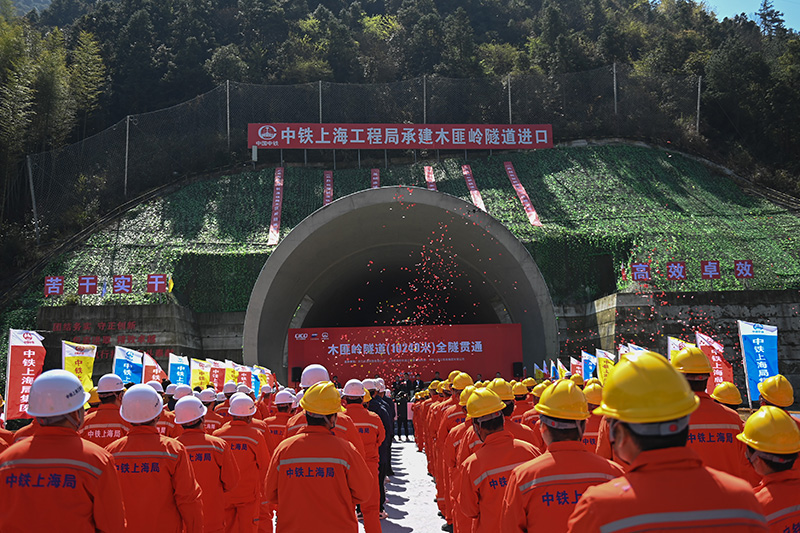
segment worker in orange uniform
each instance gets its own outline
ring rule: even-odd
[[[226,532],[249,533],[257,531],[260,525],[263,485],[270,458],[270,453],[263,434],[253,426],[252,421],[257,409],[251,398],[242,394],[233,394],[229,400],[229,412],[233,419],[212,435],[224,439],[232,450],[240,471],[240,480],[234,490],[226,494]]]
[[[758,389],[760,393],[760,406],[768,405],[775,406],[780,408],[786,410],[794,403],[794,397],[793,388],[791,384],[785,376],[780,374],[770,377],[758,384]]]
[[[97,391],[101,404],[95,412],[86,415],[84,423],[79,432],[82,437],[100,446],[105,447],[118,439],[127,435],[131,428],[130,424],[123,420],[120,414],[120,407],[125,388],[122,380],[117,374],[105,374],[98,382]]]
[[[359,529],[354,506],[366,504],[372,496],[374,477],[362,456],[350,442],[332,435],[338,415],[344,411],[338,391],[330,380],[315,384],[307,389],[300,402],[308,422],[294,435],[283,440],[278,446],[269,466],[266,484],[266,499],[277,506],[277,533],[293,533],[303,531],[334,531],[344,533],[357,533]]]
[[[76,431],[84,421],[84,405],[89,397],[78,378],[65,370],[52,370],[43,373],[36,378],[31,386],[27,413],[39,420],[39,428],[33,436],[9,447],[0,454],[0,532],[44,532],[67,531],[79,533],[101,531],[111,533],[121,533],[125,528],[125,514],[119,480],[112,455],[93,443],[80,438]]]
[[[506,406],[503,411],[505,422],[504,429],[511,433],[514,438],[528,442],[534,445],[539,453],[543,452],[546,448],[539,429],[532,429],[510,419],[515,407],[513,389],[511,385],[502,378],[495,378],[487,387],[499,396]]]
[[[539,413],[535,410],[535,406],[544,391],[548,385],[544,383],[539,383],[532,388],[531,395],[531,403],[533,407],[524,413],[520,422],[521,423],[533,429],[539,419]]]
[[[738,406],[742,404],[742,399],[740,391],[738,389],[733,383],[724,381],[717,385],[711,395],[711,398],[717,402],[735,410]]]
[[[598,456],[584,445],[582,439],[590,414],[585,396],[572,380],[559,380],[545,390],[535,409],[539,411],[543,438],[547,445],[547,451],[540,456],[515,468],[512,472],[505,490],[500,531],[508,533],[545,531],[555,533],[566,531],[568,519],[583,492],[590,486],[605,482],[623,474],[622,468],[610,461]]]
[[[208,435],[212,434],[224,424],[222,417],[213,410],[213,408],[216,398],[216,394],[213,389],[207,388],[200,392],[199,399],[207,409],[207,411],[203,418],[203,429]]]
[[[686,446],[690,417],[700,403],[681,374],[662,356],[653,352],[641,351],[626,354],[606,379],[602,403],[596,412],[611,418],[610,431],[612,444],[617,453],[631,465],[626,473],[617,479],[585,489],[568,523],[568,532],[616,532],[682,530],[724,531],[728,533],[765,532],[767,528],[762,508],[756,499],[748,482],[732,475],[706,467],[696,452]]]
[[[365,533],[381,532],[380,513],[379,460],[379,449],[386,437],[385,429],[380,417],[367,409],[363,402],[366,392],[363,383],[356,379],[350,379],[343,388],[343,397],[346,407],[346,412],[352,420],[358,431],[359,436],[362,440],[366,456],[366,463],[374,478],[371,484],[372,490],[369,500],[361,505],[364,522]]]
[[[510,419],[515,422],[522,423],[523,417],[525,413],[534,407],[533,401],[529,394],[528,389],[524,382],[519,382],[512,387],[512,391],[514,395],[515,406]]]
[[[691,414],[687,447],[694,450],[703,460],[704,465],[745,479],[754,486],[758,484],[759,477],[745,458],[745,446],[734,436],[742,431],[743,423],[737,412],[714,401],[706,392],[707,383],[712,371],[709,359],[698,347],[686,347],[671,358],[672,365],[686,378],[691,389],[700,401],[698,409]]]
[[[220,403],[216,406],[214,410],[223,417],[229,408],[230,404],[230,399],[237,391],[237,386],[236,382],[232,381],[227,381],[223,386],[223,390],[221,394],[226,398]]]
[[[500,523],[504,491],[512,470],[518,466],[538,456],[539,452],[532,444],[515,439],[504,427],[505,417],[502,412],[508,406],[489,388],[474,391],[467,401],[467,415],[472,421],[473,429],[483,444],[480,449],[465,460],[462,466],[461,488],[458,497],[458,509],[468,517],[474,518],[473,533],[495,533],[502,531]]]
[[[15,443],[19,442],[28,437],[32,436],[40,427],[38,420],[35,417],[32,422],[21,428],[17,430],[13,433],[14,437],[13,442]]]
[[[177,438],[182,432],[182,428],[174,422],[174,413],[167,407],[163,386],[159,381],[153,380],[145,383],[157,392],[163,403],[163,411],[162,416],[158,419],[156,427],[159,434],[172,438]]]
[[[461,393],[459,399],[459,405],[464,416],[463,420],[451,429],[443,444],[443,454],[445,458],[445,466],[449,471],[449,491],[446,495],[449,508],[452,509],[453,527],[453,533],[470,533],[472,526],[472,518],[465,516],[458,508],[457,501],[461,486],[461,463],[457,462],[458,447],[467,434],[473,434],[472,421],[466,417],[467,410],[466,406],[469,398],[476,389],[474,385],[465,388]]]
[[[123,397],[121,408],[121,417],[133,426],[128,435],[111,443],[106,449],[114,456],[126,507],[127,531],[138,532],[153,530],[156,526],[159,532],[170,533],[203,533],[203,509],[201,501],[201,489],[197,482],[184,445],[176,440],[159,434],[155,424],[163,414],[163,399],[151,386],[139,384],[128,389]]]
[[[275,414],[276,410],[275,408],[273,390],[271,386],[267,385],[263,385],[259,392],[259,398],[256,404],[258,411],[257,418],[264,420]]]
[[[592,413],[602,403],[602,386],[599,381],[586,384],[583,390],[588,405],[588,409],[590,416],[586,422],[585,430],[583,431],[582,442],[590,452],[595,453],[596,451],[600,424],[602,420],[602,416]]]
[[[178,439],[185,447],[197,481],[202,490],[201,500],[202,500],[204,523],[204,533],[223,533],[225,529],[225,495],[233,490],[239,482],[240,474],[233,452],[224,440],[206,433],[203,422],[208,410],[201,400],[192,396],[186,396],[178,400],[174,409],[176,423],[182,426],[184,431]]]
[[[800,530],[800,474],[793,467],[800,451],[800,429],[789,414],[774,406],[763,406],[745,422],[743,432],[736,437],[747,446],[747,457],[762,478],[761,484],[754,489],[756,497],[763,507],[771,533],[782,533],[786,531]]]
[[[447,448],[446,439],[451,429],[459,424],[463,424],[466,419],[466,413],[460,403],[460,397],[464,389],[468,386],[474,386],[473,380],[469,374],[459,371],[454,377],[451,386],[451,396],[443,405],[439,425],[437,431],[436,440],[439,451],[437,458],[438,464],[436,468],[440,475],[436,478],[437,486],[437,493],[440,486],[443,500],[442,511],[446,524],[442,529],[446,531],[453,531],[454,512],[449,494],[451,493],[451,470],[446,463],[445,452]]]
[[[291,411],[294,400],[294,396],[287,390],[281,390],[275,396],[274,401],[275,413],[264,420],[271,435],[277,446],[285,437],[287,423],[292,416]]]
[[[101,402],[97,391],[97,387],[92,387],[89,391],[90,397],[87,403],[90,407],[86,411],[86,416],[96,411],[99,407]],[[0,403],[0,407],[2,407],[2,403]]]

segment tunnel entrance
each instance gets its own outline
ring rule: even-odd
[[[288,328],[416,325],[521,323],[524,362],[531,370],[533,362],[558,355],[557,328],[550,296],[541,274],[525,248],[505,227],[475,206],[457,198],[424,189],[401,187],[390,187],[363,191],[338,200],[309,216],[288,235],[268,259],[252,291],[244,327],[244,359],[247,364],[261,364],[273,370],[280,381],[286,384],[288,371],[286,353]]]

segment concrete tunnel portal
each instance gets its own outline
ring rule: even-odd
[[[385,187],[366,190],[339,199],[309,215],[284,238],[267,260],[253,288],[245,319],[243,344],[245,364],[259,364],[273,370],[280,382],[287,383],[287,335],[290,328],[408,325],[521,323],[524,363],[531,372],[533,363],[558,355],[557,324],[550,295],[540,271],[524,246],[499,222],[470,203],[442,193],[414,187]]]

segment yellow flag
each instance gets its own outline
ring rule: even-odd
[[[211,365],[204,361],[192,358],[190,363],[191,371],[191,384],[192,388],[197,387],[206,388],[210,380],[210,373]]]
[[[603,385],[605,383],[606,379],[615,364],[613,360],[603,357],[597,357],[597,367],[598,377]]]
[[[170,294],[173,290],[174,284],[173,280],[172,275],[169,276],[168,285],[168,291]]]
[[[232,361],[228,360],[225,360],[225,382],[232,381],[235,383],[238,383],[238,372],[236,368],[236,364]]]
[[[66,341],[62,341],[62,363],[63,369],[73,373],[81,382],[85,391],[89,392],[94,386],[92,379],[93,369],[97,347],[94,345],[73,343]]]

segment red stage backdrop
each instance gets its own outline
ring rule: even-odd
[[[342,385],[350,378],[362,379],[379,375],[389,383],[402,372],[420,373],[423,380],[430,381],[437,370],[444,379],[454,368],[468,373],[474,378],[479,372],[484,379],[493,378],[498,371],[509,380],[512,376],[512,362],[522,362],[521,324],[489,324],[480,325],[390,326],[346,328],[316,328],[290,329],[288,343],[288,367],[303,367],[313,363],[324,364],[332,376],[336,375]]]

